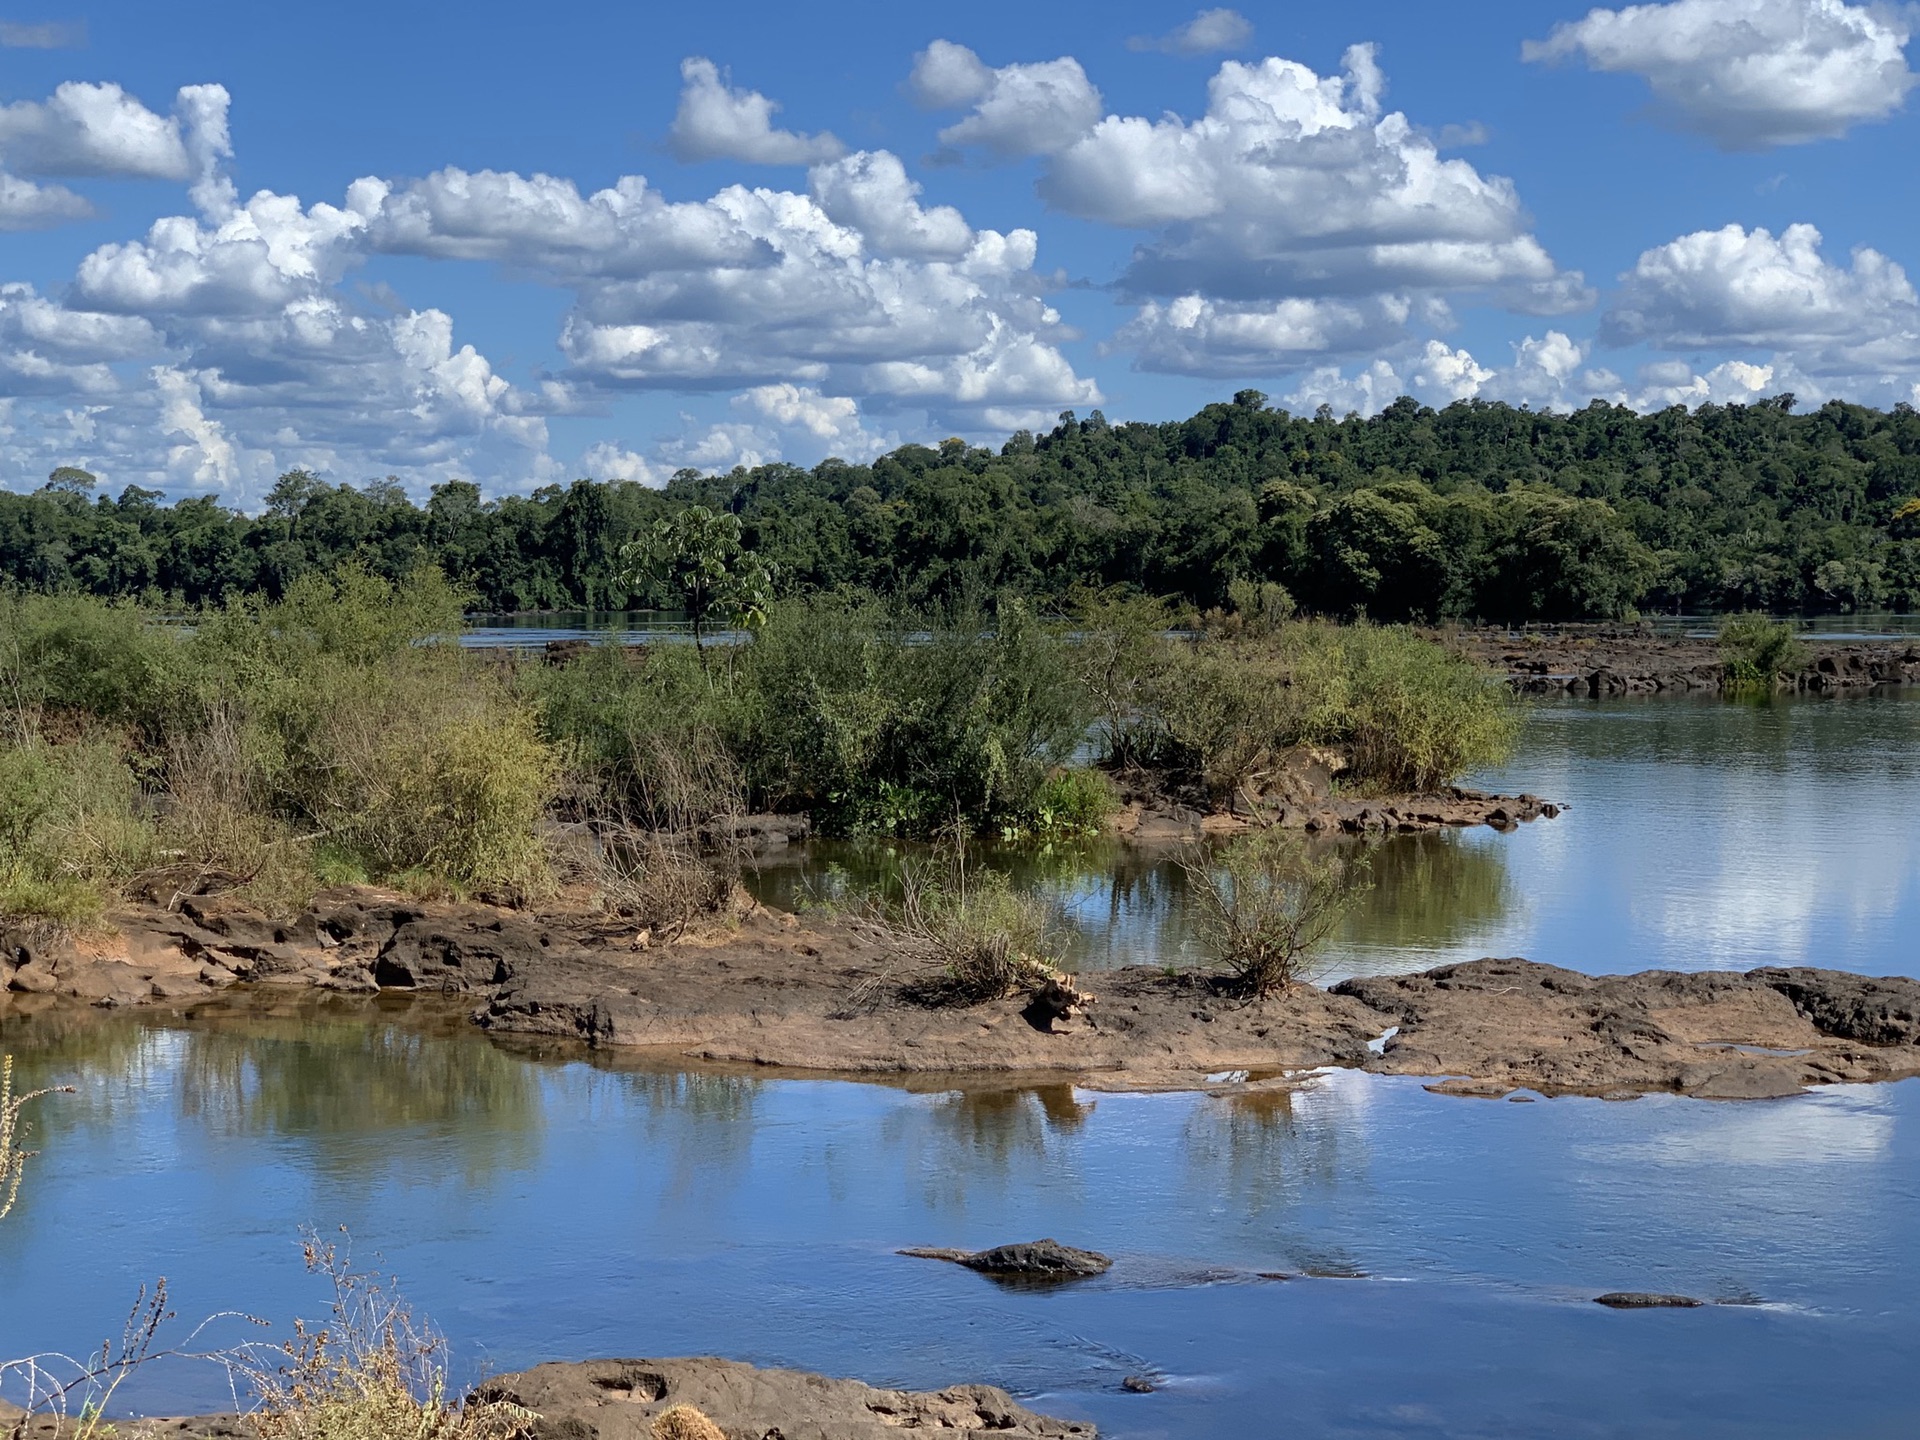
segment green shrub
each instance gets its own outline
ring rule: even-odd
[[[1231,791],[1287,743],[1287,674],[1265,649],[1204,639],[1165,641],[1141,689],[1141,704],[1125,749],[1148,768],[1197,775],[1216,796]]]
[[[741,757],[757,804],[810,809],[827,829],[852,834],[927,835],[958,820],[975,829],[1025,822],[1049,773],[1078,749],[1092,714],[1087,693],[1073,673],[1065,640],[1018,602],[1007,601],[991,619],[968,612],[952,615],[920,632],[870,601],[829,597],[781,606],[737,658],[731,677],[729,737]]]
[[[540,735],[534,713],[455,655],[431,664],[416,660],[344,676],[327,712],[299,729],[298,744],[283,754],[277,780],[286,803],[312,822],[337,860],[354,859],[375,879],[426,878],[469,889],[528,895],[544,888],[549,879],[537,828],[560,779],[556,754]]]
[[[1122,750],[1139,764],[1201,779],[1214,795],[1226,794],[1298,744],[1335,747],[1347,754],[1354,782],[1383,790],[1419,791],[1445,784],[1468,770],[1504,760],[1517,736],[1521,711],[1500,679],[1405,628],[1298,621],[1276,626],[1269,634],[1166,639],[1146,654]]]
[[[1132,747],[1143,737],[1138,721],[1148,685],[1166,645],[1166,635],[1172,623],[1171,608],[1165,601],[1116,590],[1078,592],[1069,605],[1074,624],[1070,654],[1075,672],[1102,731],[1106,759],[1112,764],[1127,765],[1140,762]]]
[[[54,745],[35,738],[0,750],[0,919],[37,921],[65,929],[84,928],[98,922],[105,905],[122,883],[157,857],[157,845],[151,825],[136,812],[138,788],[123,748],[103,738]]]
[[[1084,767],[1057,769],[1042,782],[1033,798],[1031,816],[1023,830],[1038,839],[1059,840],[1088,838],[1100,834],[1119,807],[1119,798],[1111,781],[1100,771]]]
[[[1507,685],[1469,661],[1401,627],[1310,625],[1289,627],[1294,742],[1340,747],[1347,753],[1355,782],[1387,791],[1425,791],[1449,783],[1467,771],[1504,761],[1518,736],[1521,710]]]
[[[182,630],[157,624],[133,606],[82,597],[0,596],[0,694],[17,717],[30,719],[46,712],[73,722],[96,721],[157,736],[168,726],[182,700],[186,669]]]
[[[1789,622],[1775,622],[1760,614],[1738,614],[1724,618],[1717,637],[1722,658],[1724,683],[1731,689],[1773,689],[1779,678],[1796,672],[1807,664],[1807,653]]]

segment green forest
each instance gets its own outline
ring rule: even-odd
[[[1391,620],[1612,618],[1653,611],[1823,611],[1920,607],[1920,414],[1903,404],[1888,413],[1835,401],[1796,415],[1793,398],[1643,414],[1600,402],[1566,415],[1469,400],[1436,411],[1404,397],[1375,417],[1293,416],[1245,390],[1180,422],[1119,424],[1066,412],[1048,434],[1016,433],[996,450],[955,440],[903,447],[868,464],[770,465],[712,476],[683,470],[663,489],[587,479],[487,501],[470,482],[442,483],[418,506],[397,477],[355,487],[294,470],[281,478],[258,515],[130,486],[112,498],[84,471],[64,467],[36,489],[0,491],[0,559],[16,587],[197,607],[247,594],[279,598],[303,575],[351,562],[391,580],[432,562],[487,611],[670,606],[670,594],[628,593],[619,578],[621,546],[691,503],[733,513],[784,596],[854,587],[914,608],[980,602],[1011,592],[1049,603],[1076,589],[1125,586],[1203,609],[1221,604],[1234,580],[1277,581],[1308,611]]]

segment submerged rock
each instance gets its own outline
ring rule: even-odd
[[[974,1252],[948,1248],[915,1248],[900,1250],[900,1254],[913,1257],[944,1260],[998,1278],[1050,1281],[1093,1277],[1106,1272],[1114,1262],[1102,1254],[1065,1245],[1049,1238],[1036,1241],[1009,1244]]]

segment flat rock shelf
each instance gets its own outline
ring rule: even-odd
[[[376,890],[330,891],[294,923],[277,924],[227,897],[202,897],[119,913],[119,940],[43,951],[11,937],[0,951],[0,1003],[19,1010],[82,1002],[110,1006],[268,1003],[302,991],[367,997],[402,994],[448,997],[490,1033],[629,1050],[671,1060],[721,1062],[860,1076],[919,1073],[1057,1076],[1108,1089],[1211,1089],[1292,1084],[1299,1074],[1330,1065],[1454,1081],[1440,1088],[1467,1095],[1680,1093],[1712,1099],[1763,1099],[1826,1083],[1889,1080],[1920,1073],[1920,983],[1805,967],[1591,976],[1522,959],[1488,959],[1246,1000],[1210,977],[1131,966],[1081,981],[1092,1001],[1058,1021],[1016,997],[970,1005],[916,1004],[885,930],[849,919],[803,920],[753,907],[715,934],[662,945],[589,912],[533,914],[474,904],[422,903]]]

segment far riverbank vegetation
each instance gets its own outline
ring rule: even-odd
[[[1275,582],[1314,612],[1389,620],[1611,620],[1633,612],[1842,611],[1920,608],[1920,416],[1904,404],[1885,412],[1837,401],[1797,414],[1794,397],[1641,414],[1600,402],[1564,415],[1469,399],[1435,410],[1403,398],[1373,417],[1292,416],[1249,389],[1178,422],[1110,424],[1098,411],[990,445],[906,445],[867,463],[773,464],[715,474],[683,469],[662,489],[592,478],[487,500],[473,483],[447,480],[416,504],[398,477],[351,486],[298,470],[283,475],[258,514],[133,486],[108,487],[74,466],[0,490],[0,568],[22,588],[133,599],[191,610],[257,594],[284,600],[301,577],[352,562],[395,584],[422,564],[435,565],[486,611],[646,608],[675,603],[667,575],[635,576],[622,551],[692,505],[738,517],[744,541],[792,594],[853,588],[897,597],[909,609],[943,608],[968,595],[1020,594],[1053,613],[1073,591],[1127,585],[1199,610],[1223,607],[1235,579]]]

